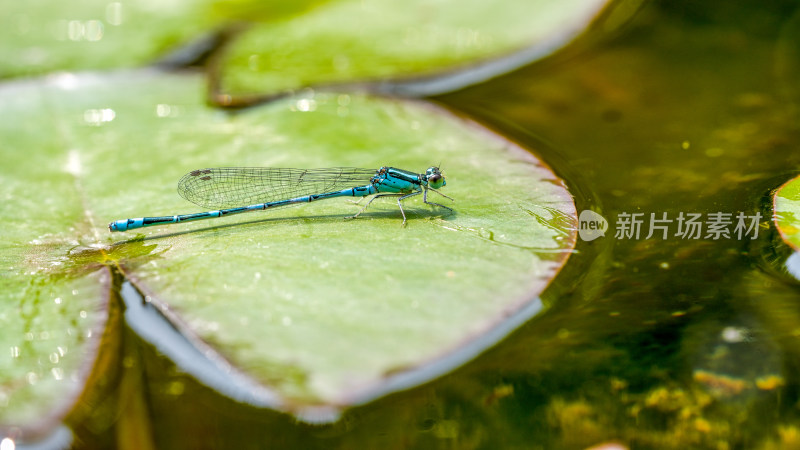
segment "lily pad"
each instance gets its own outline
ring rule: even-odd
[[[54,280],[40,274],[10,276],[4,273],[1,287],[4,307],[0,317],[0,343],[4,349],[0,358],[0,437],[10,434],[4,428],[11,426],[28,428],[37,435],[39,430],[58,423],[69,410],[82,390],[93,362],[96,357],[105,313],[104,308],[108,290],[108,277],[98,272],[83,278]],[[18,438],[30,437],[24,432]],[[3,248],[4,255],[8,255],[7,248]]]
[[[211,13],[213,0],[183,0],[166,3],[94,0],[75,2],[56,1],[4,2],[2,12],[6,24],[0,30],[0,77],[64,70],[123,67],[147,63],[174,47],[194,39],[201,33],[211,30],[219,20],[214,20]],[[191,16],[195,20],[185,20]]]
[[[785,243],[792,247],[797,251],[800,251],[800,177],[796,177],[783,185],[774,193],[774,213],[773,220]]]
[[[67,75],[4,90],[3,154],[13,175],[36,187],[32,196],[22,182],[2,184],[5,195],[21,198],[12,215],[30,230],[14,242],[24,255],[34,237],[46,242],[71,239],[99,251],[96,260],[89,255],[73,263],[80,267],[101,262],[115,268],[192,343],[233,381],[243,379],[264,395],[253,393],[251,402],[306,416],[320,410],[335,411],[427,380],[465,362],[542,308],[538,295],[558,271],[574,247],[576,215],[573,202],[562,181],[526,151],[471,122],[429,104],[343,93],[306,93],[232,115],[208,108],[201,102],[201,77],[138,71],[111,76]],[[404,203],[409,224],[404,228],[395,200],[375,201],[357,220],[344,220],[361,208],[341,198],[271,211],[111,235],[104,225],[114,219],[198,211],[175,193],[175,182],[185,173],[198,168],[231,165],[289,167],[360,166],[374,168],[388,165],[422,172],[431,165],[441,166],[448,180],[442,192],[454,198],[452,213],[411,198]],[[57,133],[37,133],[28,123],[37,119]],[[73,186],[53,186],[58,166]],[[54,171],[43,171],[29,159],[49,161]],[[42,258],[58,258],[62,251],[55,245],[53,254]],[[21,295],[15,284],[4,295]]]
[[[71,264],[72,258],[79,253],[82,242],[97,242],[96,228],[83,206],[84,192],[70,162],[69,151],[74,141],[58,131],[63,118],[50,115],[41,107],[46,100],[34,83],[13,83],[0,87],[0,97],[4,106],[0,112],[0,157],[4,163],[0,175],[0,214],[9,219],[3,226],[3,238],[0,243],[0,349],[0,437],[10,435],[23,439],[58,422],[69,410],[83,389],[91,367],[98,356],[100,341],[106,319],[110,281],[109,270],[102,264]],[[17,431],[11,433],[6,429],[13,426]]]
[[[295,15],[323,0],[269,1],[252,2],[241,0],[175,0],[168,2],[85,0],[78,2],[66,2],[55,0],[38,0],[34,2],[4,2],[0,9],[6,25],[0,28],[0,77],[6,77],[49,72],[57,70],[79,70],[127,67],[148,64],[181,46],[200,39],[233,22],[255,17],[264,22]]]
[[[235,41],[217,64],[217,94],[212,100],[225,104],[236,103],[236,97],[256,95],[270,97],[308,86],[372,83],[372,89],[418,95],[428,95],[450,91],[485,80],[546,56],[578,35],[606,4],[604,0],[571,0],[556,2],[541,0],[506,0],[501,3],[476,0],[405,1],[377,0],[333,0],[287,20],[254,26]]]
[[[800,281],[800,177],[796,177],[783,185],[775,192],[773,202],[773,220],[784,242],[795,251],[785,259],[784,264],[786,271]]]

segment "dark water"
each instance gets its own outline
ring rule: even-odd
[[[800,284],[781,272],[780,265],[787,252],[777,243],[769,221],[769,192],[800,171],[800,9],[791,2],[678,2],[647,3],[627,26],[611,31],[596,27],[582,42],[552,59],[489,82],[435,100],[521,142],[551,164],[569,184],[580,210],[592,208],[610,221],[612,228],[604,238],[578,244],[578,252],[543,297],[552,307],[475,360],[438,381],[349,410],[337,424],[320,426],[298,423],[286,415],[242,406],[193,381],[129,331],[116,338],[126,367],[144,367],[144,372],[123,369],[120,395],[89,399],[93,418],[75,425],[79,446],[146,445],[133,439],[151,433],[158,448],[583,448],[615,442],[620,448],[800,448]],[[685,239],[676,236],[677,222],[670,223],[670,237],[645,239],[650,213],[676,219],[681,213],[762,214],[757,238]],[[644,228],[639,239],[617,239],[614,225],[622,213],[643,213]]]

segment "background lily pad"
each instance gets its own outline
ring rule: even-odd
[[[778,231],[783,241],[794,251],[781,262],[783,269],[797,279],[800,280],[800,177],[797,177],[783,184],[779,189],[775,191],[773,201],[773,220]]]
[[[118,1],[90,0],[71,2],[39,0],[32,2],[3,2],[0,10],[5,24],[0,29],[0,77],[36,74],[59,70],[79,70],[127,67],[148,64],[179,47],[241,20],[257,17],[264,22],[296,14],[320,2],[320,0],[276,1],[261,1],[257,3],[241,0],[174,0],[167,2],[122,0]]]
[[[602,0],[537,1],[513,0],[499,4],[474,0],[428,2],[424,1],[396,2],[385,0],[333,0],[290,19],[254,26],[232,43],[227,53],[217,63],[219,95],[213,99],[226,104],[234,101],[228,97],[250,94],[270,96],[307,86],[372,82],[391,79],[391,84],[377,87],[382,90],[401,91],[418,95],[446,92],[496,76],[549,54],[579,34],[605,4]]]
[[[50,189],[32,198],[47,198],[60,212],[28,233],[34,237],[46,230],[87,243],[108,245],[97,258],[118,268],[152,303],[171,310],[170,317],[186,335],[213,348],[239,372],[277,393],[276,407],[299,412],[322,405],[336,407],[362,402],[398,387],[397,375],[415,373],[459,352],[474,355],[498,339],[497,329],[509,330],[507,320],[538,305],[537,296],[567,258],[575,242],[573,201],[561,182],[527,152],[468,121],[428,104],[335,93],[295,97],[237,114],[220,113],[200,103],[201,77],[136,72],[109,77],[63,76],[23,86],[13,94],[30,99],[7,109],[7,136],[23,120],[44,115],[58,134],[16,133],[18,141],[6,144],[4,154],[21,154],[29,147],[65,171],[76,189]],[[359,220],[343,220],[360,206],[334,200],[230,219],[145,230],[144,239],[119,242],[120,235],[109,235],[104,224],[117,218],[197,211],[175,194],[174,183],[183,173],[196,168],[227,165],[258,166],[395,166],[423,171],[430,165],[441,165],[448,179],[444,192],[456,199],[453,214],[412,201],[405,204],[410,223],[404,229],[395,202],[376,202]],[[21,158],[11,160],[19,177],[50,179]],[[32,200],[18,207],[19,220],[37,217],[39,204]],[[69,228],[82,217],[88,218],[80,228]],[[451,361],[449,367],[464,361],[467,356]]]
[[[773,219],[784,241],[796,250],[800,252],[800,177],[796,177],[783,185],[774,193],[774,215]]]

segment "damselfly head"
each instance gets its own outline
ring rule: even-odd
[[[443,174],[441,173],[439,168],[434,166],[427,169],[426,174],[426,178],[429,187],[434,189],[438,189],[446,185],[446,182]]]

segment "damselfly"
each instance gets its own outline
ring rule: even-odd
[[[157,217],[147,217],[117,220],[109,224],[109,231],[125,231],[145,227],[214,218],[338,197],[365,197],[374,195],[352,218],[358,217],[376,198],[389,196],[398,197],[397,201],[405,227],[406,217],[401,201],[422,193],[424,203],[437,206],[452,211],[449,207],[428,201],[428,190],[449,199],[453,199],[437,191],[447,183],[438,167],[431,167],[423,174],[390,167],[382,167],[377,170],[353,168],[298,169],[282,168],[214,168],[195,170],[183,176],[178,184],[178,192],[185,199],[202,207],[215,210],[200,213]]]

